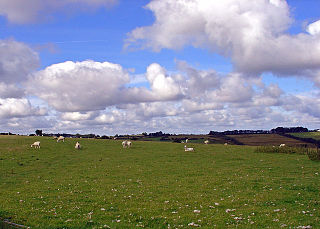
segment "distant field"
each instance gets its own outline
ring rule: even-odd
[[[306,132],[302,133],[291,133],[291,135],[303,138],[312,138],[316,140],[320,140],[320,132]]]
[[[271,145],[278,146],[281,144],[285,144],[289,146],[295,146],[304,145],[313,146],[310,144],[308,144],[304,142],[286,137],[276,134],[244,134],[242,135],[229,135],[229,137],[233,138],[242,143],[245,145],[254,146],[258,146]]]
[[[208,145],[192,143],[187,145],[195,148],[195,152],[183,152],[183,144],[167,142],[134,142],[131,149],[121,149],[121,140],[71,139],[58,143],[50,138],[42,137],[0,136],[0,217],[34,228],[128,228],[140,227],[151,228],[192,228],[198,226],[206,228],[297,228],[310,225],[314,228],[320,228],[319,195],[320,163],[309,160],[306,155],[285,154],[253,153],[255,147],[212,144]],[[31,149],[29,145],[36,140],[41,140],[41,149]],[[75,142],[80,141],[84,148],[80,150],[73,149]]]

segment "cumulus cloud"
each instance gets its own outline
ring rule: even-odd
[[[61,114],[61,118],[62,120],[73,121],[90,120],[97,116],[98,115],[97,112],[66,112]]]
[[[0,98],[20,98],[24,96],[25,94],[24,90],[20,88],[19,88],[15,85],[11,84],[7,84],[0,82]]]
[[[27,0],[29,1],[21,0],[2,0],[0,3],[0,15],[5,16],[10,22],[20,24],[35,22],[39,18],[47,17],[52,13],[58,11],[64,11],[68,12],[78,10],[76,9],[83,10],[94,9],[100,7],[108,7],[115,4],[118,0]]]
[[[149,65],[147,69],[146,77],[148,80],[150,84],[152,92],[154,95],[154,97],[158,97],[162,99],[163,100],[171,100],[177,98],[181,95],[181,90],[179,86],[176,82],[173,77],[170,77],[166,75],[166,70],[158,64],[156,63],[152,63],[154,64]]]
[[[312,23],[308,28],[309,34],[303,33],[295,35],[291,35],[286,32],[293,20],[290,16],[289,7],[285,1],[273,0],[251,0],[233,0],[217,1],[195,0],[186,1],[182,0],[175,1],[165,0],[153,0],[145,7],[154,13],[155,21],[151,26],[139,27],[128,34],[125,46],[133,47],[148,48],[158,51],[165,48],[170,49],[180,49],[188,45],[206,48],[230,58],[236,70],[251,75],[255,75],[265,72],[272,72],[279,75],[304,74],[306,70],[320,69],[320,39],[318,35],[319,22]]]
[[[312,23],[308,25],[307,30],[307,32],[311,34],[312,35],[319,35],[320,33],[320,20],[317,21]]]
[[[40,108],[35,108],[31,106],[30,102],[26,99],[25,98],[19,99],[10,98],[6,99],[0,99],[0,117],[3,118],[21,117],[32,116],[45,115],[47,111],[46,109]]]
[[[110,105],[116,104],[119,99],[124,85],[129,81],[129,76],[120,65],[114,64],[107,62],[100,63],[100,62],[89,61],[77,62],[68,61],[66,62],[52,65],[34,74],[29,80],[26,85],[27,91],[32,94],[48,102],[49,105],[60,111],[67,111],[71,112],[76,111],[80,111],[101,110]]]
[[[39,58],[38,54],[29,47],[23,43],[12,40],[0,40],[0,82],[5,83],[13,83],[20,82],[26,80],[29,73],[33,71],[38,67],[39,63]]]
[[[127,85],[130,83],[130,74],[119,65],[107,62],[96,62],[88,60],[89,61],[75,62],[70,61],[53,65],[32,75],[26,84],[26,88],[29,93],[37,96],[48,103],[52,107],[59,111],[66,112],[73,112],[99,110],[103,110],[107,107],[119,104],[132,103],[173,100],[177,99],[182,95],[179,86],[176,82],[173,77],[167,75],[164,69],[159,64],[151,64],[148,68],[145,76],[150,85],[150,88],[144,87],[132,87]]]

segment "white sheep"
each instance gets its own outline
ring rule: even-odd
[[[229,143],[224,143],[225,146],[229,145],[227,144]]]
[[[186,138],[185,143],[188,143],[188,139],[187,140]]]
[[[62,141],[64,142],[65,141],[65,137],[61,136],[60,135],[57,139],[57,142]]]
[[[31,149],[32,147],[36,148],[40,148],[40,141],[38,141],[34,142],[32,145],[31,143]]]
[[[127,141],[128,148],[129,147],[131,147],[132,143],[131,141]]]
[[[194,148],[187,148],[186,144],[184,147],[185,152],[186,151],[194,151]]]
[[[279,147],[285,147],[287,145],[283,144],[280,144]]]
[[[126,147],[130,148],[132,144],[132,142],[127,140],[123,141],[122,144],[123,148],[128,148]]]
[[[76,142],[75,147],[75,149],[80,149],[81,147],[80,143],[78,142]]]
[[[204,144],[208,144],[209,142],[209,140],[205,140],[204,143]]]

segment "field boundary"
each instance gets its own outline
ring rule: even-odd
[[[312,138],[307,138],[299,137],[289,134],[285,133],[283,134],[279,134],[279,135],[293,139],[302,141],[303,142],[314,144],[318,149],[320,146],[320,141]]]

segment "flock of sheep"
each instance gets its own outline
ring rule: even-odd
[[[122,142],[123,149],[124,148],[130,148],[132,146],[132,142],[127,140],[126,140]],[[40,148],[40,141],[37,141],[32,144],[31,145],[31,149],[32,147],[36,148]],[[55,139],[57,139],[57,142],[63,141],[63,142],[65,141],[65,137],[61,136],[57,137],[57,136],[52,137]],[[188,145],[184,145],[184,150],[187,151],[194,151],[194,148],[188,147],[186,146]],[[78,142],[76,142],[75,147],[75,149],[80,149],[81,147],[80,143]],[[205,140],[204,143],[204,144],[208,144],[209,142],[209,140]],[[183,140],[182,143],[188,143],[188,139],[186,139],[185,142]]]
[[[40,148],[40,141],[38,141],[34,142],[32,145],[31,143],[31,149],[32,147],[36,148]],[[57,142],[63,141],[63,142],[65,141],[65,137],[61,136],[58,137],[54,136],[53,139],[57,139]],[[80,149],[81,147],[80,143],[78,142],[76,142],[75,147],[75,149]]]

